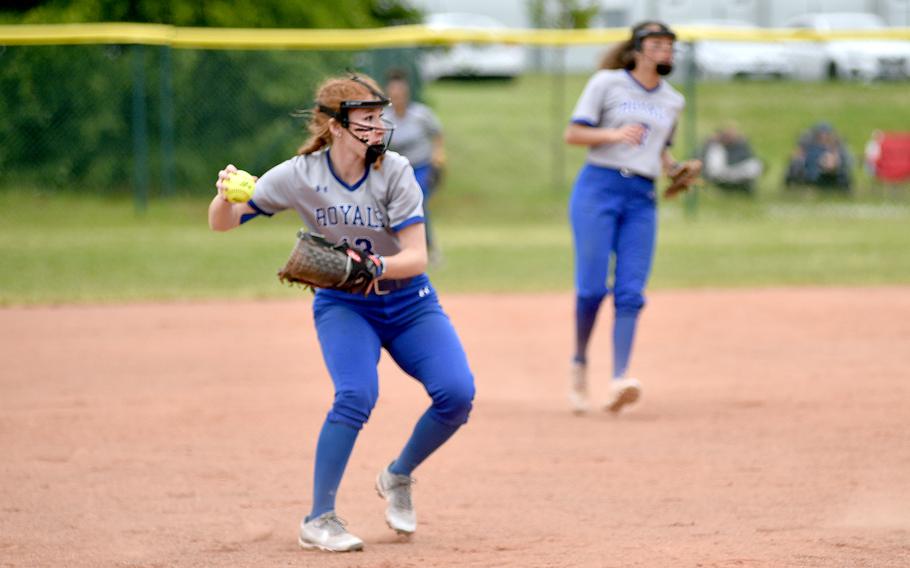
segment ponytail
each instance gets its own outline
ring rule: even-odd
[[[329,144],[324,140],[322,136],[312,135],[297,151],[297,155],[305,155],[314,153],[321,149]]]
[[[646,29],[651,29],[661,35],[668,35],[675,39],[675,35],[666,24],[658,21],[644,21],[632,26],[630,38],[612,47],[603,57],[599,69],[624,69],[630,71],[636,67],[634,52],[640,50],[642,37],[647,37],[651,33],[643,35]]]
[[[603,57],[600,64],[599,69],[620,69],[633,70],[635,66],[634,51],[634,43],[631,38],[612,47]]]

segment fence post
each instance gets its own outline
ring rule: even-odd
[[[562,133],[565,126],[564,105],[565,107],[566,49],[563,45],[552,48],[553,60],[552,74],[553,116],[552,152],[553,162],[552,182],[555,192],[564,190],[565,159],[566,151]]]
[[[160,75],[159,79],[160,95],[160,141],[161,163],[161,177],[162,195],[171,197],[175,192],[174,124],[172,73],[172,50],[170,46],[162,46],[160,52]]]
[[[149,164],[148,163],[148,137],[146,119],[145,66],[145,47],[141,45],[133,45],[131,49],[133,71],[132,86],[132,113],[131,122],[133,145],[133,186],[135,206],[137,213],[142,214],[146,211],[148,204]]]
[[[693,40],[689,42],[689,56],[686,61],[685,85],[686,109],[686,131],[685,136],[688,158],[696,158],[698,151],[698,144],[696,122],[697,118],[696,105],[696,98],[697,72],[696,57],[697,41]],[[698,196],[698,188],[694,184],[685,195],[684,204],[685,213],[689,217],[693,217],[697,214]]]

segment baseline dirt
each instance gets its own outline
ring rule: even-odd
[[[340,491],[338,512],[367,544],[364,552],[335,556],[297,548],[296,525],[309,506],[314,442],[331,398],[330,382],[321,362],[308,301],[18,308],[0,309],[0,566],[296,566],[390,568],[460,566],[483,567],[848,566],[907,567],[910,557],[910,288],[656,291],[642,317],[632,372],[645,384],[642,403],[618,418],[597,412],[580,418],[569,414],[566,396],[572,305],[570,294],[443,296],[443,303],[459,330],[477,378],[478,394],[471,422],[415,474],[420,529],[410,542],[397,539],[383,523],[383,506],[372,487],[375,473],[395,456],[427,401],[420,387],[382,356],[380,402],[359,440]],[[594,395],[603,398],[610,364],[610,314],[606,310],[593,340]]]

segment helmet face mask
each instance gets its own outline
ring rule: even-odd
[[[378,158],[384,154],[391,142],[394,126],[389,120],[379,116],[379,125],[360,122],[349,119],[347,130],[353,137],[366,146],[366,151],[365,158],[367,165],[374,163]],[[381,137],[379,142],[371,142],[370,137],[374,132],[379,132]],[[375,108],[376,107],[359,107],[365,109]]]
[[[345,100],[340,103],[340,107],[338,111],[324,105],[318,105],[319,111],[337,120],[342,127],[348,128],[351,123],[349,116],[349,111],[355,109],[371,109],[373,108],[382,109],[389,106],[390,102],[387,98],[376,100]]]
[[[369,100],[345,100],[341,102],[337,111],[319,103],[318,110],[334,119],[356,139],[367,147],[365,157],[367,165],[372,164],[384,154],[388,147],[394,127],[390,122],[385,119],[381,118],[382,127],[350,121],[350,110],[367,109],[384,109],[391,104],[391,100],[374,88],[355,74],[351,74],[350,79],[366,87],[376,98]],[[362,138],[349,128],[354,125],[368,134],[374,130],[384,130],[384,142],[371,144],[367,138]]]
[[[385,108],[391,104],[390,99],[363,80],[358,75],[352,73],[349,79],[362,85],[368,89],[376,98],[371,100],[345,100],[341,102],[338,112],[324,105],[320,104],[318,106],[319,111],[330,116],[339,122],[343,128],[348,128],[350,123],[349,118],[349,111],[353,109],[376,108]]]
[[[634,51],[644,54],[644,40],[651,38],[663,38],[668,39],[672,42],[676,41],[677,35],[667,26],[658,22],[651,22],[640,29],[634,32],[632,38]],[[673,69],[673,62],[663,62],[655,61],[655,69],[658,75],[665,76],[671,73]]]

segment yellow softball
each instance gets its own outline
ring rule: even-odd
[[[227,178],[225,185],[225,198],[232,203],[245,203],[251,199],[255,188],[255,180],[252,175],[247,172],[242,170],[238,170]]]

